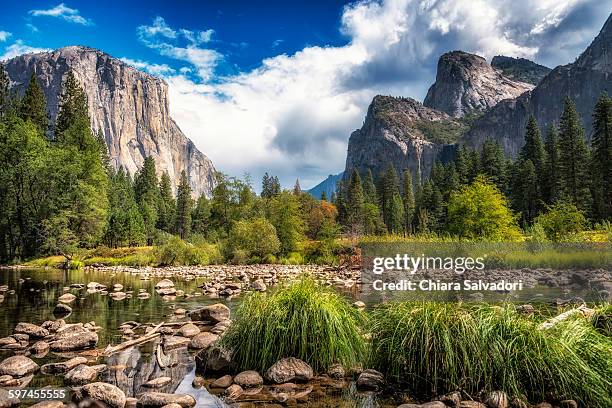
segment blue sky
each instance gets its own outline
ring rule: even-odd
[[[360,127],[371,98],[377,94],[408,96],[421,100],[434,79],[437,59],[443,52],[460,49],[490,58],[497,54],[526,57],[551,67],[573,61],[595,36],[612,10],[612,0],[370,0],[353,2],[323,1],[167,1],[99,2],[66,0],[62,1],[22,1],[3,4],[0,16],[0,60],[22,53],[73,45],[85,45],[100,49],[141,69],[162,77],[169,83],[171,113],[183,130],[221,171],[238,176],[248,172],[257,183],[264,171],[279,175],[283,184],[290,187],[298,176],[303,187],[310,187],[330,174],[343,170],[348,137],[353,130]]]

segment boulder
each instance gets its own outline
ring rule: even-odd
[[[45,337],[49,335],[49,331],[35,324],[19,322],[13,331],[16,333],[26,334],[32,338],[41,338]]]
[[[448,406],[453,407],[457,407],[458,405],[461,401],[461,393],[457,391],[446,394],[440,398],[441,403],[442,402]]]
[[[31,406],[30,408],[64,408],[65,404],[61,401],[42,401]]]
[[[16,344],[17,342],[17,340],[12,336],[7,336],[9,337],[0,338],[0,347],[4,347],[12,344]]]
[[[55,333],[56,332],[61,328],[66,325],[65,321],[63,319],[59,319],[59,320],[50,321],[46,321],[40,326],[46,329],[51,333]]]
[[[359,376],[357,380],[357,388],[361,390],[381,390],[385,382],[383,374],[375,370],[371,369],[365,369]]]
[[[34,361],[27,357],[20,355],[7,358],[0,363],[0,375],[9,375],[13,377],[23,377],[34,372],[38,371],[39,367]]]
[[[50,346],[46,341],[40,340],[33,344],[30,348],[31,353],[38,355],[45,353],[49,350]]]
[[[184,408],[194,407],[196,405],[196,401],[193,396],[185,394],[174,394],[154,392],[148,392],[141,394],[137,402],[138,407],[162,407],[171,404],[177,404]]]
[[[160,281],[155,285],[155,289],[162,289],[173,288],[176,286],[175,285],[172,280],[166,279],[164,279]]]
[[[91,348],[96,346],[98,341],[98,336],[95,332],[91,332],[87,330],[81,332],[74,335],[62,338],[51,343],[51,350],[60,352],[67,351],[72,351],[84,349]]]
[[[221,377],[212,382],[210,385],[211,388],[226,388],[233,384],[233,379],[231,375],[225,375]]]
[[[213,345],[219,338],[219,336],[215,334],[207,332],[201,332],[192,337],[190,342],[189,347],[193,349],[206,349]]]
[[[200,329],[195,325],[191,323],[188,323],[184,325],[178,330],[178,334],[182,336],[191,338],[192,337],[200,333]]]
[[[68,383],[72,385],[84,385],[95,381],[99,373],[106,369],[106,365],[86,366],[88,365],[82,364],[75,367],[67,372],[65,378]]]
[[[285,358],[278,361],[268,369],[265,375],[266,378],[270,381],[277,384],[294,381],[309,381],[313,376],[313,369],[308,364],[301,360],[296,358],[291,357],[289,358]]]
[[[345,377],[346,373],[342,365],[338,364],[333,364],[328,370],[327,374],[332,378],[337,379],[341,379]]]
[[[227,398],[231,400],[235,400],[241,396],[244,392],[244,391],[240,385],[236,384],[234,384],[230,386],[225,390],[224,394]]]
[[[463,401],[459,403],[458,408],[486,408],[488,407],[484,404],[476,401]]]
[[[167,351],[174,350],[179,348],[186,347],[190,344],[190,339],[185,337],[179,336],[170,336],[164,338],[163,347],[165,351]]]
[[[235,376],[233,380],[234,383],[239,385],[243,388],[250,388],[259,386],[263,384],[263,379],[257,371],[250,370],[248,371],[244,371]]]
[[[52,363],[46,364],[41,367],[41,372],[46,375],[55,374],[61,374],[66,373],[76,367],[80,365],[86,364],[88,362],[87,358],[78,356],[62,362]]]
[[[143,387],[152,388],[159,388],[164,386],[168,384],[172,381],[172,378],[165,376],[163,376],[150,380],[143,384]]]
[[[112,408],[124,408],[126,401],[126,396],[122,390],[115,386],[107,383],[99,382],[87,384],[81,388],[81,395],[83,398],[87,398],[102,402]]]
[[[5,389],[0,387],[0,407],[5,408],[19,407],[20,403],[19,399],[10,396],[9,391]]]
[[[263,280],[259,279],[251,283],[251,288],[256,291],[265,292],[267,289],[267,287]]]
[[[225,320],[229,320],[230,316],[230,309],[226,305],[218,303],[218,304],[209,305],[202,308],[191,311],[190,314],[192,320],[203,320],[212,322],[217,323]]]

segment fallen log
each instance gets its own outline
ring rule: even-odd
[[[114,346],[108,345],[104,352],[104,356],[109,356],[117,352],[133,346],[142,344],[153,340],[162,334],[158,332],[159,328],[163,326],[164,321],[153,328],[151,331],[136,339],[126,341],[118,345]]]
[[[593,315],[595,311],[589,308],[585,305],[578,306],[579,307],[565,311],[557,316],[547,320],[540,325],[539,328],[544,330],[549,329],[553,327],[559,323],[575,315],[580,314],[584,317],[589,317]]]

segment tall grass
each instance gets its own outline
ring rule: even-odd
[[[268,294],[256,293],[247,297],[237,310],[237,317],[221,341],[222,345],[233,351],[236,364],[242,370],[250,369],[264,371],[281,358],[290,357],[300,358],[310,364],[316,372],[325,370],[332,364],[339,363],[349,368],[363,361],[366,349],[365,342],[359,328],[364,318],[343,297],[332,290],[318,285],[311,277],[303,277],[294,283],[280,287]]]
[[[471,306],[463,304],[424,302],[414,303],[404,302],[377,307],[372,316],[372,365],[403,385],[413,394],[425,398],[460,389],[472,395],[484,390],[502,390],[523,400],[541,401],[552,396],[576,399],[581,405],[595,408],[612,406],[609,364],[612,359],[612,349],[608,340],[583,321],[571,324],[582,326],[570,327],[561,326],[550,330],[539,329],[537,320],[528,319],[516,313],[512,306]]]

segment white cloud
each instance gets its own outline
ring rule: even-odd
[[[213,161],[219,170],[239,176],[245,171],[251,173],[257,186],[264,170],[280,176],[284,185],[290,188],[298,175],[304,187],[309,187],[328,175],[343,170],[346,154],[346,143],[351,132],[361,126],[368,105],[375,94],[403,95],[421,99],[435,76],[435,66],[439,55],[450,50],[459,49],[489,57],[499,54],[537,58],[544,49],[555,49],[554,37],[550,37],[582,2],[569,0],[561,1],[565,6],[560,8],[558,1],[520,0],[388,0],[383,2],[361,1],[345,7],[341,21],[341,30],[349,39],[345,46],[307,47],[291,55],[280,55],[264,60],[259,68],[228,77],[213,77],[215,66],[222,57],[214,50],[196,47],[192,44],[182,47],[165,40],[154,43],[161,54],[192,63],[201,80],[193,80],[182,69],[180,74],[165,76],[169,84],[171,114],[184,131]],[[591,39],[600,27],[593,27],[589,33]],[[554,63],[567,63],[562,54]],[[169,32],[181,32],[171,28],[160,18]],[[576,46],[585,47],[583,41]]]
[[[65,5],[65,3],[61,3],[53,8],[47,9],[42,9],[30,10],[29,13],[33,16],[44,16],[60,18],[66,21],[77,24],[84,25],[93,25],[93,21],[82,16],[80,14],[79,10],[71,8]]]
[[[127,64],[139,69],[147,72],[151,74],[160,76],[165,75],[174,74],[176,71],[172,68],[166,64],[155,64],[140,60],[135,60],[128,58],[121,58],[119,59]]]
[[[12,34],[10,32],[4,31],[0,31],[0,42],[3,42],[7,40]]]
[[[25,44],[22,40],[18,39],[17,41],[4,49],[4,54],[0,56],[0,60],[6,60],[24,54],[43,52],[50,51],[50,49],[44,48],[33,47]]]

